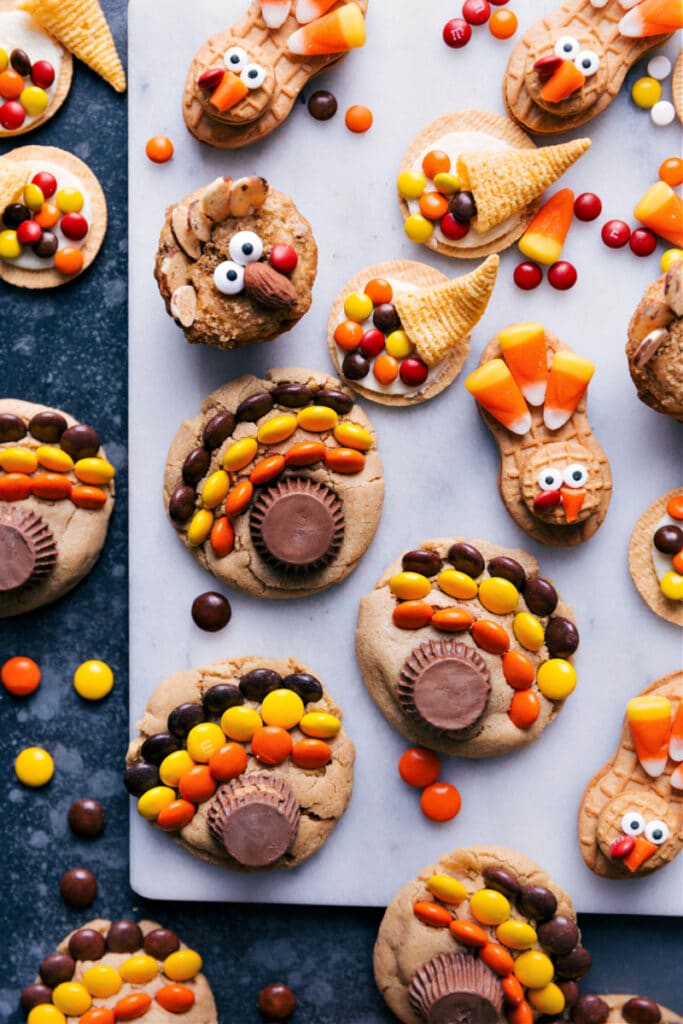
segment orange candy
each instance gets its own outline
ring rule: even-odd
[[[503,674],[508,684],[516,690],[525,690],[532,686],[535,678],[535,668],[531,659],[521,652],[513,651],[508,651],[503,654],[502,662]]]
[[[232,489],[226,498],[225,507],[225,512],[228,517],[233,517],[241,514],[245,511],[249,504],[253,495],[253,485],[250,480],[245,479],[238,482]]]
[[[180,776],[178,788],[183,799],[195,803],[201,803],[212,797],[216,789],[216,783],[208,765],[197,765]]]
[[[334,335],[334,339],[337,345],[345,351],[352,351],[360,344],[363,334],[363,329],[360,323],[352,320],[345,320],[340,323],[335,330]]]
[[[305,769],[316,769],[322,767],[328,763],[332,756],[332,751],[328,744],[323,740],[311,738],[306,738],[299,741],[293,745],[291,756],[294,763],[298,767]]]
[[[43,473],[34,477],[32,483],[32,492],[35,497],[47,500],[59,500],[70,497],[72,488],[72,484],[68,477],[57,473]]]
[[[436,191],[425,191],[419,199],[419,209],[423,216],[430,220],[441,220],[444,215],[448,212],[448,199],[440,193]]]
[[[448,927],[453,919],[448,911],[442,906],[434,902],[424,901],[419,901],[414,904],[413,911],[416,917],[425,924],[434,927]]]
[[[450,930],[457,941],[463,945],[480,948],[485,947],[488,942],[488,937],[484,929],[470,921],[458,920],[453,920],[450,924]]]
[[[666,511],[671,517],[678,520],[683,520],[683,495],[675,495],[667,501]]]
[[[472,625],[474,621],[474,617],[471,612],[461,608],[453,607],[440,609],[435,611],[432,618],[432,625],[437,629],[447,632],[461,632],[469,629]]]
[[[84,259],[82,251],[76,247],[70,246],[66,246],[55,253],[53,260],[55,268],[61,273],[70,276],[77,274],[83,269]]]
[[[674,555],[672,559],[672,565],[674,570],[679,574],[683,575],[683,549]]]
[[[115,1024],[116,1019],[113,1010],[105,1007],[93,1007],[87,1011],[84,1015],[79,1018],[79,1024]]]
[[[478,646],[485,651],[492,654],[502,655],[509,649],[510,643],[510,639],[506,631],[502,626],[495,622],[490,620],[480,620],[475,622],[471,629],[472,636]]]
[[[0,670],[0,679],[4,687],[15,696],[25,696],[31,694],[38,688],[41,678],[41,671],[36,662],[27,657],[15,656],[6,661]]]
[[[210,542],[212,549],[217,557],[221,558],[226,556],[231,553],[234,547],[235,531],[228,517],[224,516],[216,520],[211,530],[210,537]]]
[[[209,770],[213,778],[219,782],[229,781],[243,773],[247,766],[248,758],[246,750],[239,742],[228,742],[212,754],[209,761]]]
[[[157,818],[157,824],[163,831],[178,831],[186,826],[191,821],[194,816],[196,808],[194,804],[184,799],[180,799],[173,802],[161,810]]]
[[[107,497],[106,492],[99,487],[86,485],[77,485],[72,487],[70,498],[73,504],[80,508],[91,510],[99,509],[106,503]]]
[[[514,974],[510,973],[507,977],[504,977],[501,983],[501,987],[506,1000],[510,1005],[517,1006],[523,1002],[524,998],[524,988]]]
[[[174,153],[174,147],[172,142],[168,137],[161,135],[150,137],[146,144],[145,151],[148,158],[155,163],[164,163],[171,159]]]
[[[195,1002],[195,995],[193,991],[186,986],[178,984],[172,984],[161,987],[157,992],[155,996],[156,1000],[162,1008],[172,1013],[180,1014],[189,1011],[193,1006]]]
[[[423,813],[431,820],[441,822],[450,820],[457,815],[461,807],[461,798],[457,788],[447,783],[437,782],[424,789],[420,802]]]
[[[497,974],[504,977],[512,973],[514,966],[514,960],[508,951],[503,946],[496,943],[488,942],[480,951],[479,955],[481,960]]]
[[[351,475],[361,472],[365,465],[365,456],[360,452],[354,449],[344,448],[326,448],[325,453],[325,462],[328,468],[337,473]]]
[[[533,1024],[534,1020],[534,1015],[531,1006],[526,1000],[522,1000],[513,1010],[509,1011],[508,1016],[509,1024]]]
[[[427,178],[432,179],[439,173],[446,173],[450,171],[451,167],[451,160],[446,152],[438,150],[431,150],[424,157],[422,163],[422,169]]]
[[[114,1014],[116,1021],[128,1021],[136,1019],[142,1016],[148,1010],[152,1003],[152,999],[149,994],[142,992],[136,992],[125,996],[117,1002],[113,1008]]]
[[[399,759],[398,768],[400,776],[405,783],[416,788],[422,788],[436,782],[440,773],[441,765],[438,755],[432,751],[417,747],[411,747],[404,752]]]
[[[379,383],[385,385],[391,384],[398,377],[399,371],[399,363],[395,358],[385,353],[381,353],[376,359],[373,366],[373,374]]]
[[[523,729],[529,728],[536,720],[540,712],[540,703],[538,697],[534,691],[528,689],[515,692],[508,711],[509,716],[512,721],[518,728]]]
[[[672,187],[676,187],[683,183],[683,159],[676,157],[672,157],[663,161],[659,168],[658,172],[659,178]]]
[[[364,133],[368,131],[372,125],[373,121],[373,116],[372,112],[368,107],[361,105],[353,105],[346,110],[345,121],[346,127],[351,131],[355,133]]]
[[[433,612],[432,606],[427,602],[416,600],[410,600],[399,603],[395,607],[392,614],[392,620],[395,626],[402,629],[418,629],[428,624],[432,620]]]
[[[250,474],[249,480],[255,486],[259,486],[269,482],[279,475],[285,467],[285,457],[281,455],[275,455],[267,457],[255,464]]]
[[[498,39],[507,39],[514,35],[518,26],[518,19],[512,10],[499,10],[491,15],[488,23],[491,34]]]
[[[252,753],[265,764],[272,765],[278,764],[285,760],[292,750],[293,742],[290,733],[278,726],[263,726],[256,730],[251,741]]]
[[[9,473],[0,477],[0,500],[5,501],[14,501],[23,500],[31,494],[32,490],[32,481],[29,475],[19,473]]]
[[[6,100],[16,100],[21,94],[24,88],[24,80],[22,76],[12,69],[5,69],[0,75],[0,97]]]
[[[377,278],[373,278],[365,285],[364,292],[372,301],[374,306],[391,302],[393,297],[393,290],[389,282],[383,279]]]
[[[286,464],[300,467],[312,465],[325,459],[326,455],[326,449],[324,444],[320,442],[300,442],[293,445],[288,451],[285,456]]]
[[[44,202],[38,212],[34,215],[33,219],[38,223],[41,228],[46,229],[52,228],[59,220],[61,215],[56,205],[52,204],[48,202]]]

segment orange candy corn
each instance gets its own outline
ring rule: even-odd
[[[221,82],[212,94],[210,98],[211,105],[221,112],[225,112],[233,107],[242,100],[249,90],[242,78],[230,71],[226,71]]]
[[[672,32],[683,27],[683,6],[680,0],[642,0],[638,4],[626,13],[619,23],[618,30],[621,35],[630,38],[642,38]]]
[[[627,703],[627,719],[638,759],[645,772],[655,779],[662,774],[666,766],[668,755],[668,747],[672,724],[671,720],[672,706],[670,701],[666,696],[638,696]]]
[[[570,524],[577,521],[579,513],[587,494],[586,488],[563,487],[560,488],[560,492],[563,509],[567,523]]]
[[[558,103],[566,99],[576,91],[582,87],[585,82],[585,74],[571,61],[565,60],[543,86],[540,92],[540,96],[545,102]]]
[[[531,417],[524,398],[507,365],[502,359],[492,359],[470,374],[465,381],[465,386],[486,411],[513,433],[523,436],[531,427]]]
[[[549,198],[534,217],[518,244],[520,251],[530,259],[546,264],[552,264],[559,260],[563,246],[570,228],[573,216],[574,194],[571,189],[567,188],[559,191]]]
[[[269,28],[277,29],[285,22],[290,12],[292,0],[261,0],[261,13],[264,21]]]
[[[679,703],[678,709],[672,724],[669,745],[669,754],[672,760],[678,762],[683,761],[683,694]]]
[[[683,199],[666,183],[658,180],[643,196],[634,210],[634,216],[644,225],[668,241],[679,247],[683,246]]]
[[[302,56],[324,55],[344,52],[364,45],[366,36],[364,17],[357,3],[351,2],[324,15],[293,33],[288,40],[288,48],[291,53]]]
[[[329,9],[334,6],[336,0],[296,0],[295,15],[296,19],[300,24],[304,25],[326,14]]]
[[[545,332],[542,324],[532,322],[512,325],[499,332],[498,337],[504,359],[524,397],[531,406],[539,406],[543,404],[546,392],[548,374],[545,338]]]
[[[544,407],[544,423],[549,430],[557,430],[569,420],[586,390],[595,370],[594,364],[589,360],[570,351],[555,352],[550,370]]]

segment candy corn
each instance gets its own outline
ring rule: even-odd
[[[295,32],[288,39],[288,50],[295,55],[310,56],[339,53],[364,45],[366,36],[364,17],[357,3],[351,2],[326,14]]]
[[[567,523],[573,523],[577,521],[579,513],[585,499],[587,492],[585,488],[575,488],[564,486],[560,488],[560,495],[563,509]]]
[[[648,840],[642,835],[637,835],[635,839],[633,850],[629,854],[623,858],[623,862],[628,869],[632,872],[637,871],[645,861],[657,851],[658,846]]]
[[[619,23],[618,29],[621,35],[631,38],[642,38],[672,32],[683,27],[683,6],[680,0],[642,0],[624,15]]]
[[[635,208],[634,215],[639,221],[663,238],[677,246],[683,246],[683,200],[669,185],[662,181],[658,181],[643,196]]]
[[[334,4],[337,0],[296,0],[295,15],[297,21],[302,25],[311,22],[325,14]]]
[[[669,747],[669,754],[672,760],[679,762],[683,761],[683,695],[682,695],[677,712],[672,723]]]
[[[498,332],[498,340],[502,349],[503,357],[524,397],[531,406],[541,406],[545,398],[548,374],[544,326],[539,323],[532,322],[512,325]]]
[[[666,697],[653,695],[633,698],[627,704],[627,719],[638,759],[645,772],[655,779],[665,770],[668,756],[668,746],[671,729],[671,716],[672,708],[670,700]]]
[[[546,264],[552,264],[559,260],[565,240],[572,222],[573,214],[574,192],[567,188],[559,191],[549,198],[534,217],[518,244],[521,252],[530,259]]]
[[[548,381],[543,416],[546,427],[550,430],[557,430],[569,420],[583,395],[594,372],[595,366],[591,361],[570,351],[555,352],[551,366]]]
[[[571,61],[565,60],[545,83],[540,92],[541,99],[549,103],[559,103],[566,99],[584,85],[586,79],[584,73]]]
[[[221,112],[229,110],[242,100],[249,90],[242,78],[230,71],[226,71],[221,82],[212,94],[210,100],[211,105]]]
[[[288,17],[291,7],[292,0],[261,0],[261,13],[266,25],[270,28],[276,29],[282,26]]]
[[[486,411],[510,431],[523,436],[531,427],[531,418],[525,400],[506,363],[500,359],[492,359],[470,374],[465,381],[465,386]]]

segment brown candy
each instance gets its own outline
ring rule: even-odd
[[[373,314],[373,324],[378,330],[382,331],[385,335],[401,328],[401,321],[395,306],[391,303],[382,303],[375,307]]]
[[[248,397],[240,403],[235,413],[237,421],[255,422],[272,410],[274,404],[273,397],[269,392],[258,392]]]
[[[59,442],[62,435],[67,428],[67,420],[59,413],[48,409],[38,413],[29,421],[28,428],[31,435],[37,440],[47,444],[54,444]]]
[[[399,673],[398,696],[404,712],[441,733],[457,734],[472,727],[482,716],[490,699],[491,687],[489,671],[481,655],[471,647],[460,642],[446,641],[426,641],[412,651]]]
[[[60,880],[60,890],[62,897],[68,906],[78,909],[86,908],[95,900],[97,893],[97,881],[93,873],[84,868],[73,868],[63,874]]]
[[[281,687],[295,691],[305,704],[320,701],[323,695],[323,690],[322,686],[318,680],[310,674],[301,672],[297,672],[286,676],[282,681]]]
[[[241,705],[244,703],[244,698],[238,687],[230,684],[217,684],[206,691],[202,698],[202,705],[207,718],[212,716],[219,717],[230,707]]]
[[[16,48],[11,51],[10,58],[10,63],[12,67],[17,73],[23,77],[27,77],[31,72],[31,61],[29,55],[22,49]]]
[[[73,958],[67,954],[61,953],[54,953],[45,957],[40,964],[39,969],[39,973],[40,977],[44,983],[52,988],[61,983],[70,981],[73,976],[75,969],[75,962]]]
[[[322,568],[331,562],[342,545],[344,533],[344,516],[341,501],[333,491],[322,483],[303,478],[287,478],[261,492],[253,504],[250,517],[250,529],[254,547],[263,560],[287,573],[308,573]]]
[[[286,853],[294,841],[298,828],[300,813],[299,805],[284,779],[266,774],[254,773],[234,779],[219,788],[208,809],[208,825],[213,838],[243,867],[260,868],[272,865]]]
[[[143,947],[143,934],[137,923],[129,920],[120,920],[111,924],[106,939],[107,950],[116,953],[131,953]]]
[[[579,987],[576,981],[565,981],[557,981],[558,986],[565,998],[566,1007],[570,1009],[576,1004],[579,998]]]
[[[162,763],[166,756],[180,749],[181,745],[177,736],[173,735],[169,732],[162,732],[153,734],[145,739],[140,750],[143,759],[150,764],[158,766]],[[201,711],[200,705],[192,705],[193,708],[197,707]]]
[[[161,784],[157,767],[146,763],[139,763],[127,766],[124,775],[124,785],[129,794],[135,797],[138,797],[151,788]]]
[[[485,563],[481,552],[472,545],[464,542],[458,542],[451,546],[448,553],[448,560],[456,570],[463,572],[475,579],[483,572]]]
[[[543,886],[527,886],[522,888],[517,898],[517,906],[522,914],[537,921],[546,921],[553,917],[557,908],[557,898],[551,890]]]
[[[169,929],[162,928],[158,928],[151,931],[144,937],[143,948],[148,955],[153,956],[158,960],[162,960],[180,948],[180,942],[177,935]]]
[[[530,611],[536,615],[545,616],[551,615],[557,606],[558,600],[557,592],[550,582],[539,577],[533,577],[528,580],[524,590],[524,599]]]
[[[271,669],[263,668],[257,668],[242,676],[239,682],[239,689],[246,699],[259,702],[271,691],[282,687],[283,683],[282,678],[279,673]]]
[[[52,1003],[52,990],[47,985],[39,983],[34,983],[25,987],[22,991],[20,999],[20,1004],[23,1011],[28,1014],[33,1007],[47,1003]]]
[[[442,565],[442,561],[439,555],[434,551],[426,549],[415,549],[404,554],[402,560],[402,570],[408,572],[415,572],[430,577],[437,574],[440,570]]]
[[[221,594],[217,592],[206,592],[197,596],[194,600],[191,607],[191,615],[194,622],[200,629],[210,632],[220,631],[227,625],[231,617],[231,607],[227,599]]]
[[[203,447],[197,447],[190,452],[183,463],[182,470],[182,477],[183,481],[186,485],[193,486],[198,483],[207,472],[210,464],[210,455],[207,449]]]
[[[501,867],[487,867],[483,872],[483,876],[489,888],[496,890],[513,899],[520,893],[521,886],[517,879],[512,873]]]
[[[280,405],[290,408],[298,408],[303,407],[310,403],[313,399],[313,393],[310,388],[303,384],[292,382],[285,382],[277,385],[272,394],[274,401]]]
[[[676,554],[683,546],[683,530],[679,527],[675,525],[664,525],[657,529],[653,536],[653,542],[658,551],[667,554]]]
[[[594,995],[587,995],[581,997],[572,1009],[571,1016],[571,1020],[576,1024],[604,1024],[609,1015],[610,1009],[608,1004],[598,996]]]
[[[315,394],[314,399],[316,404],[325,406],[333,409],[340,415],[344,415],[350,412],[354,404],[354,399],[348,394],[338,389],[333,389],[328,388],[321,389]]]
[[[167,726],[170,733],[182,739],[185,738],[192,728],[203,721],[203,709],[201,704],[188,702],[177,706],[170,713],[167,720]]]
[[[547,950],[552,953],[561,955],[569,953],[577,944],[579,940],[579,930],[575,922],[564,915],[557,915],[540,925],[537,930],[540,943]]]
[[[36,256],[42,259],[49,259],[55,254],[59,246],[59,241],[57,236],[54,232],[44,229],[39,240],[31,246],[32,250]]]
[[[169,503],[169,515],[172,520],[177,523],[182,524],[188,521],[191,517],[195,509],[196,499],[195,491],[192,487],[185,484],[181,484],[174,491],[171,496]]]
[[[624,1019],[629,1024],[658,1024],[661,1020],[661,1012],[659,1006],[653,1001],[643,997],[633,997],[626,1002],[623,1006],[621,1012]]]
[[[567,658],[575,652],[579,643],[579,635],[575,624],[568,619],[560,616],[555,616],[549,620],[545,632],[545,643],[552,658]]]
[[[589,971],[592,964],[592,957],[588,950],[582,946],[577,946],[567,954],[556,958],[555,963],[557,977],[561,979],[576,980],[582,977]]]
[[[336,113],[338,108],[338,104],[334,95],[327,90],[317,90],[309,98],[307,107],[310,114],[313,118],[319,121],[326,121],[332,118]]]
[[[342,363],[342,372],[345,377],[350,380],[361,380],[369,373],[370,367],[369,361],[359,352],[348,352]]]
[[[26,434],[27,428],[23,420],[19,417],[10,413],[4,413],[0,415],[0,443],[13,442],[20,441]]]
[[[502,993],[497,976],[481,961],[464,954],[447,953],[438,955],[421,967],[413,976],[410,983],[408,993],[410,1003],[416,1012],[429,1024],[452,1024],[457,1021],[469,1024],[496,1024],[502,1011]]]
[[[100,439],[98,434],[92,427],[85,424],[77,424],[66,429],[61,436],[60,441],[61,446],[75,461],[83,458],[96,456],[100,447]]]
[[[45,578],[52,573],[57,559],[57,548],[51,531],[42,519],[32,511],[22,508],[5,507],[0,510],[0,593],[12,591]]]
[[[204,427],[202,437],[203,443],[206,449],[212,451],[220,447],[223,442],[232,434],[236,423],[236,417],[231,411],[223,411],[213,416]]]
[[[100,802],[90,798],[83,798],[74,802],[71,806],[68,813],[68,823],[72,831],[81,838],[95,838],[103,832],[105,825],[106,817],[104,808]]]
[[[526,574],[519,562],[507,556],[499,556],[490,560],[487,567],[491,576],[499,577],[505,579],[513,584],[519,591],[523,590],[526,584]]]
[[[265,986],[258,995],[257,1007],[266,1020],[274,1022],[285,1021],[291,1016],[296,1007],[296,998],[294,992],[283,983],[277,982]]]
[[[76,960],[82,960],[93,961],[101,959],[104,955],[106,947],[105,937],[98,931],[91,928],[83,928],[73,933],[69,941],[69,954]]]

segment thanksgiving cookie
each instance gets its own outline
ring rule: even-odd
[[[679,120],[683,123],[683,49],[679,54],[674,67],[672,82],[672,98],[675,110]]]
[[[677,488],[656,500],[643,514],[634,528],[629,545],[629,569],[636,588],[649,607],[662,618],[683,627],[683,488]]]
[[[630,373],[640,400],[655,410],[683,422],[683,261],[679,260],[662,276],[648,287],[629,324],[626,351]]]
[[[243,18],[229,29],[210,38],[200,49],[193,60],[185,83],[182,106],[185,122],[190,132],[202,142],[221,149],[235,149],[260,140],[277,128],[288,116],[299,94],[309,80],[340,60],[350,49],[364,45],[366,0],[339,2],[335,0],[253,0]]]
[[[288,196],[276,191],[262,177],[246,177],[235,180],[221,176],[168,209],[159,244],[154,273],[167,310],[183,330],[188,341],[230,350],[246,344],[268,341],[292,328],[310,307],[312,287],[317,269],[317,248],[310,226]]]
[[[426,868],[398,892],[386,910],[374,949],[374,970],[377,987],[391,1010],[403,1024],[449,1024],[453,1021],[474,1021],[484,1024],[502,1024],[507,1021],[555,1020],[578,1001],[578,980],[591,968],[591,954],[583,947],[572,900],[543,869],[522,854],[496,845],[457,849]],[[595,1018],[573,1015],[576,1022]]]
[[[28,1014],[27,1024],[111,1024],[115,1021],[139,1020],[159,1024],[218,1024],[218,1016],[211,989],[202,971],[202,956],[185,945],[173,931],[150,921],[94,919],[68,934],[54,952],[44,957],[39,966],[36,981],[23,988],[20,1007]]]
[[[466,259],[482,257],[502,251],[518,239],[529,225],[545,190],[556,182],[590,146],[590,139],[581,139],[540,149],[515,125],[503,116],[475,110],[466,110],[442,116],[426,127],[413,141],[402,161],[397,181],[398,196],[408,238],[447,256]]]
[[[545,16],[526,33],[511,54],[503,80],[503,97],[508,113],[525,129],[537,134],[548,134],[566,131],[582,126],[607,107],[618,93],[631,66],[651,49],[664,43],[675,30],[683,27],[683,11],[679,0],[566,0],[555,12]]]
[[[277,660],[253,656],[218,662],[201,668],[179,672],[163,680],[152,695],[127,753],[125,783],[128,790],[136,798],[139,813],[200,859],[239,871],[296,866],[317,851],[332,831],[351,797],[355,748],[341,726],[342,714],[319,680],[295,659]]]
[[[579,812],[578,831],[580,851],[586,864],[596,874],[612,878],[632,878],[644,876],[665,866],[678,854],[683,844],[683,672],[678,671],[655,682],[626,705],[626,716],[619,746],[612,760],[591,779],[584,792]]]
[[[479,368],[469,375],[464,384],[478,402],[480,414],[497,441],[501,458],[498,482],[500,494],[512,518],[531,538],[549,545],[571,546],[589,539],[601,525],[609,506],[612,484],[608,459],[596,441],[586,414],[585,393],[595,368],[593,363],[571,351],[541,324],[532,322],[505,327],[484,350]]]
[[[0,618],[13,616],[52,602],[76,586],[93,567],[104,543],[114,502],[114,468],[107,460],[95,428],[78,422],[65,413],[16,399],[0,399]]]
[[[86,164],[70,153],[53,147],[27,146],[14,149],[0,158],[0,277],[11,284],[31,289],[51,288],[64,284],[86,270],[98,253],[106,232],[107,220],[106,200],[98,180]]]
[[[509,752],[534,741],[561,710],[564,700],[575,690],[577,678],[572,659],[580,639],[571,608],[562,602],[552,581],[539,576],[537,560],[523,551],[506,549],[485,541],[466,541],[459,537],[428,540],[391,563],[371,593],[361,598],[356,635],[356,654],[367,689],[389,722],[411,741],[445,753],[469,757],[484,757]]]

